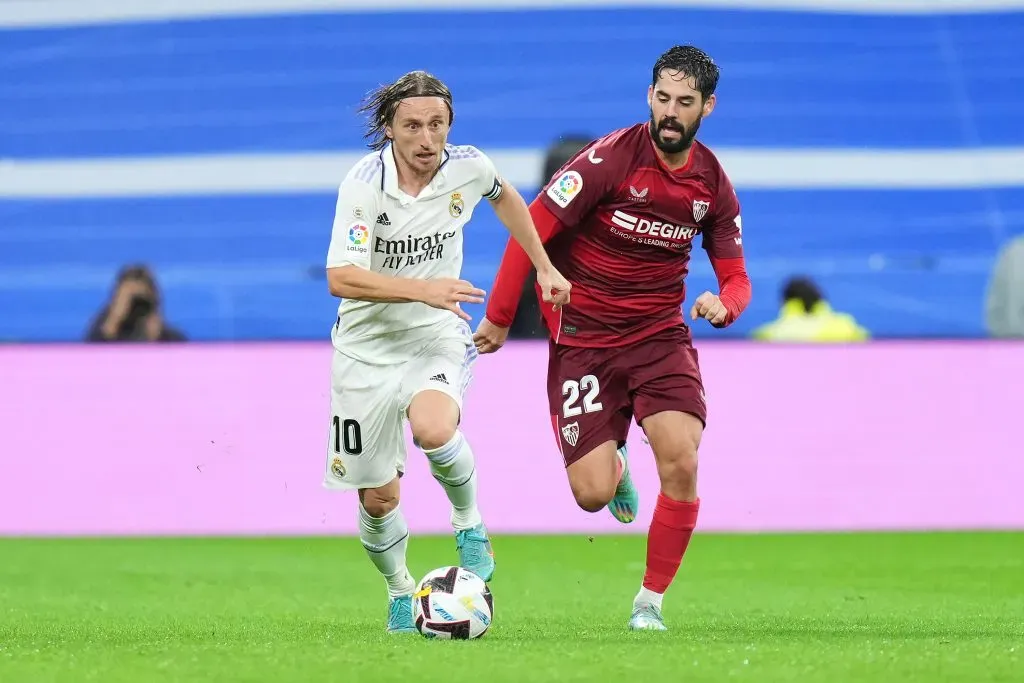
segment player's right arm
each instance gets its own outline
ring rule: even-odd
[[[622,154],[611,146],[615,143],[605,138],[586,147],[555,174],[540,194],[530,205],[530,213],[542,242],[547,243],[558,234],[581,223],[614,188],[617,167],[621,173],[621,165],[613,162],[608,158],[613,154]],[[507,244],[500,267],[493,284],[484,319],[475,337],[480,353],[492,352],[500,348],[515,317],[524,283],[531,267],[529,258],[518,243],[510,239]]]
[[[406,303],[418,300],[417,282],[411,279],[392,277],[371,271],[371,252],[375,227],[373,219],[379,212],[379,198],[375,188],[367,182],[349,176],[342,183],[339,189],[327,260],[327,276],[329,289],[332,295],[347,299],[386,303]]]
[[[340,187],[327,260],[327,277],[330,294],[341,298],[381,303],[424,303],[433,307],[448,310],[466,320],[471,318],[459,308],[459,303],[482,303],[485,292],[465,281],[447,278],[430,280],[396,277],[371,271],[371,255],[375,226],[373,219],[379,212],[379,199],[375,187],[364,181],[347,177]]]

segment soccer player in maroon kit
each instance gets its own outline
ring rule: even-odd
[[[553,262],[572,284],[571,303],[558,311],[541,306],[550,335],[548,391],[552,421],[574,497],[582,509],[593,513],[607,506],[621,523],[635,520],[639,498],[629,475],[625,443],[632,418],[641,426],[654,453],[661,485],[648,535],[646,569],[629,624],[629,628],[663,630],[662,597],[677,572],[696,524],[700,501],[696,490],[697,454],[706,420],[706,404],[697,356],[682,310],[690,251],[698,234],[717,276],[720,293],[702,292],[689,311],[691,319],[703,318],[717,329],[732,324],[748,304],[752,293],[743,258],[740,208],[733,186],[712,151],[694,139],[702,119],[713,111],[719,69],[704,52],[691,46],[675,46],[657,59],[648,93],[651,120],[612,132],[590,144],[558,171],[531,206],[531,214]],[[480,353],[494,352],[504,344],[531,263],[521,248],[509,241],[475,340]]]

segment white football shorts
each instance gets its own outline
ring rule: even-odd
[[[416,394],[424,390],[440,390],[456,401],[461,412],[465,392],[472,378],[472,367],[478,353],[469,335],[462,339],[449,337],[424,341],[419,351],[402,363],[385,366],[365,364],[335,350],[332,363],[331,384],[331,415],[324,482],[324,488],[344,490],[378,488],[404,473],[406,458],[405,426],[408,407]]]

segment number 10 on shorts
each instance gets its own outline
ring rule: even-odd
[[[604,407],[598,400],[600,390],[599,381],[595,375],[588,374],[578,380],[570,379],[564,381],[562,385],[562,394],[565,398],[562,407],[563,417],[568,418],[577,416],[586,413],[598,412]],[[582,406],[580,400],[582,395]]]
[[[353,455],[358,455],[362,453],[363,448],[361,432],[361,428],[358,422],[352,419],[347,419],[343,420],[338,416],[333,416],[332,420],[333,442],[333,446],[334,452],[340,454],[343,450],[346,454]]]

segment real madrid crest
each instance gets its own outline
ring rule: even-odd
[[[452,194],[449,206],[449,212],[452,217],[457,218],[461,216],[464,210],[464,202],[461,196],[461,193],[456,192]]]
[[[346,471],[344,467],[340,458],[335,457],[332,461],[331,466],[331,472],[338,478],[344,478],[346,474]]]

